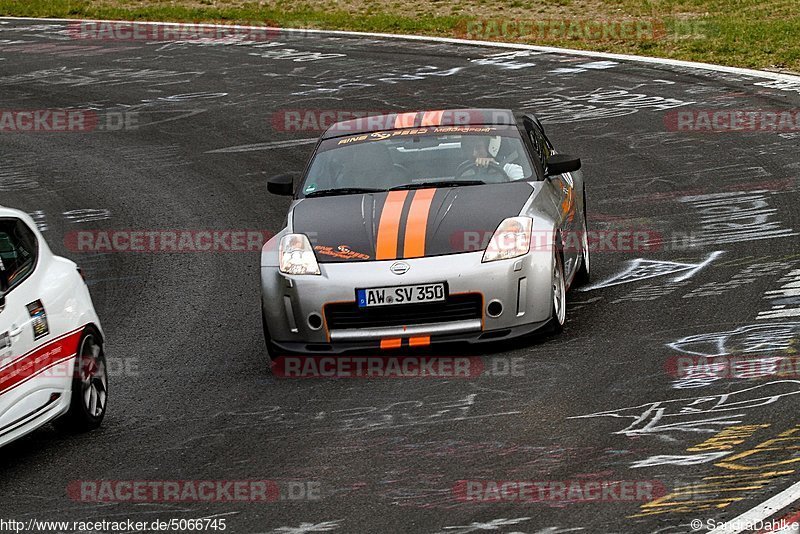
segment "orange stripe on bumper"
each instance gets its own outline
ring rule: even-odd
[[[425,255],[425,247],[427,227],[427,221],[432,200],[436,190],[434,189],[422,189],[415,192],[409,212],[406,227],[403,254],[404,258],[410,258],[421,257]]]
[[[402,338],[390,338],[388,339],[382,339],[380,342],[380,348],[385,350],[386,349],[391,349],[400,348],[402,345]]]
[[[430,336],[422,336],[418,337],[413,337],[409,338],[409,346],[411,347],[426,346],[430,345]]]
[[[409,191],[393,191],[388,193],[385,203],[383,207],[379,224],[376,247],[376,260],[396,259],[397,255],[398,239],[401,215],[404,203]]]
[[[398,114],[395,120],[394,127],[397,128],[410,128],[414,126],[415,120],[417,116],[417,112],[410,112],[408,113],[404,113]]]
[[[425,112],[422,121],[421,126],[440,126],[442,121],[443,111],[431,111]]]

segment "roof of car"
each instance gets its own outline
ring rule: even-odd
[[[361,116],[353,119],[335,123],[322,135],[322,139],[382,131],[413,128],[479,125],[512,125],[516,124],[514,113],[507,109],[471,108],[462,109],[434,110]],[[357,112],[353,112],[355,117]]]
[[[0,217],[8,217],[19,218],[30,217],[26,212],[13,208],[1,205],[0,206]]]

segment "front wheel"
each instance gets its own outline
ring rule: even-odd
[[[548,330],[553,333],[561,333],[566,319],[566,287],[564,277],[564,273],[563,260],[561,254],[557,252],[554,258],[554,263],[552,279],[552,303],[551,318],[547,326]]]
[[[106,413],[108,397],[108,381],[106,361],[99,334],[93,327],[86,327],[79,344],[72,384],[72,395],[69,410],[65,415],[55,421],[55,425],[61,430],[69,432],[85,432],[96,429],[101,425]]]
[[[590,281],[590,254],[588,238],[588,227],[586,209],[585,192],[584,195],[583,229],[581,242],[582,248],[581,263],[574,280],[576,286],[581,286],[588,285]]]

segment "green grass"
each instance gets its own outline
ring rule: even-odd
[[[543,21],[548,20],[619,21],[625,19],[653,20],[666,31],[657,39],[597,39],[523,35],[504,33],[491,35],[493,40],[518,42],[699,61],[735,66],[800,72],[800,0],[414,0],[409,4],[387,0],[364,1],[360,0],[263,0],[258,3],[230,0],[0,0],[0,14],[11,16],[115,19],[188,22],[264,24],[286,27],[299,27],[444,36],[458,36],[470,21],[503,20]]]

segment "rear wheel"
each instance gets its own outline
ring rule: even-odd
[[[80,342],[76,359],[72,388],[72,396],[69,410],[64,416],[55,421],[55,425],[61,430],[69,432],[84,432],[96,429],[100,426],[105,416],[108,398],[108,380],[106,362],[101,340],[98,332],[92,327],[86,327]]]

